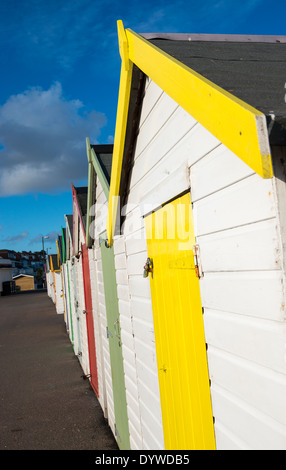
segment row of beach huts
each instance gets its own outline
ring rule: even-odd
[[[122,61],[114,145],[93,145],[86,139],[88,166],[88,187],[72,187],[73,213],[64,215],[56,253],[47,258],[47,289],[58,314],[63,314],[68,334],[83,371],[96,395],[111,429],[121,450],[247,450],[286,449],[286,322],[285,307],[286,229],[286,109],[285,100],[286,60],[286,37],[190,34],[137,34],[118,21],[119,48]]]

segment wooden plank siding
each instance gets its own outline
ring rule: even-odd
[[[66,261],[66,265],[67,271],[69,277],[70,297],[71,322],[72,322],[73,327],[69,334],[70,340],[73,346],[76,355],[75,346],[77,343],[77,322],[75,308],[75,297],[73,275],[73,268],[71,264],[71,260],[70,259]]]
[[[90,273],[91,289],[92,299],[93,313],[94,329],[97,359],[98,388],[99,390],[98,399],[102,409],[105,417],[107,418],[106,388],[105,381],[104,363],[103,350],[103,344],[102,331],[100,317],[98,297],[98,284],[96,255],[94,249],[88,249],[89,263]]]
[[[107,200],[104,191],[96,174],[96,194],[94,204],[92,210],[95,217],[90,229],[91,237],[93,241],[93,248],[89,250],[91,263],[91,269],[93,282],[92,283],[92,292],[94,315],[96,338],[99,342],[100,346],[101,354],[98,367],[99,381],[101,389],[103,395],[100,401],[104,414],[113,433],[115,436],[115,431],[114,422],[115,424],[113,397],[112,380],[110,361],[109,345],[106,330],[107,324],[103,276],[100,245],[99,242],[99,236],[105,228],[107,211]]]
[[[282,258],[282,247],[276,195],[275,179],[264,180],[183,110],[156,85],[147,78],[127,204],[125,208],[126,218],[123,230],[126,247],[126,268],[119,264],[124,262],[118,251],[118,293],[121,309],[130,312],[136,362],[143,449],[164,449],[163,440],[151,299],[149,282],[142,275],[147,255],[143,216],[190,188],[193,207],[196,240],[200,247],[204,276],[200,281],[206,339],[217,449],[240,448],[286,448],[285,397],[286,380],[285,347],[285,283]],[[132,336],[126,333],[127,345]],[[129,284],[127,289],[126,281],[125,268]],[[128,308],[128,289],[130,299]]]
[[[286,449],[286,406],[281,398],[285,393],[286,382],[285,345],[285,281],[275,179],[265,180],[253,173],[234,155],[222,146],[221,151],[207,156],[190,167],[191,188],[196,224],[197,241],[201,249],[204,277],[201,281],[201,290],[204,313],[206,340],[208,344],[209,370],[212,383],[212,396],[215,419],[217,445],[222,448],[257,449]],[[228,163],[226,167],[224,154],[228,156]]]
[[[133,321],[133,317],[131,313],[130,292],[128,279],[127,262],[126,249],[124,237],[119,236],[114,238],[114,253],[117,288],[117,293],[119,301],[119,314],[121,330],[123,365],[125,377],[126,389],[126,396],[128,420],[130,435],[130,446],[132,450],[142,449],[142,438],[140,412],[140,402],[138,390],[137,363],[136,365],[135,345]]]
[[[86,320],[85,316],[83,312],[85,310],[84,295],[83,277],[82,268],[82,262],[81,258],[77,259],[79,260],[75,259],[75,263],[76,281],[77,285],[76,287],[77,291],[78,311],[78,320],[80,324],[80,332],[81,358],[81,364],[83,371],[85,375],[90,375],[89,363],[88,346],[87,331]]]

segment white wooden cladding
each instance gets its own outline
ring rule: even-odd
[[[103,411],[105,417],[107,418],[107,409],[106,388],[105,379],[104,360],[103,343],[104,329],[102,327],[99,309],[98,294],[98,285],[97,270],[97,266],[94,249],[88,249],[89,260],[90,280],[91,286],[94,328],[96,351],[97,370],[98,378],[98,390],[99,396],[98,398]]]
[[[105,416],[114,435],[115,429],[114,425],[115,421],[113,397],[112,378],[110,361],[109,344],[106,331],[107,325],[107,321],[105,301],[101,255],[101,251],[99,243],[99,235],[105,230],[107,209],[107,200],[99,180],[97,177],[96,186],[96,200],[93,209],[95,217],[94,222],[91,226],[91,235],[94,241],[93,249],[89,251],[91,278],[93,311],[96,346],[99,387],[99,393],[102,394],[99,400]]]
[[[66,268],[68,276],[69,281],[70,297],[69,303],[70,307],[70,314],[71,322],[69,332],[69,336],[74,348],[75,354],[79,353],[76,351],[75,346],[78,343],[77,338],[77,322],[75,308],[75,299],[73,273],[73,268],[70,259],[66,261]],[[69,292],[67,292],[68,297],[69,296]],[[72,337],[72,332],[73,334],[73,340]]]
[[[123,364],[125,377],[126,395],[128,420],[130,435],[130,445],[132,450],[142,448],[142,444],[141,421],[138,388],[138,375],[136,359],[133,317],[131,312],[130,293],[128,281],[127,261],[125,241],[123,237],[116,237],[114,241],[115,268],[116,270],[117,290],[119,302],[119,309],[121,333],[122,346]]]
[[[77,290],[78,312],[78,316],[80,337],[81,353],[82,353],[80,361],[84,374],[87,375],[90,373],[89,366],[89,360],[88,343],[87,332],[86,319],[84,313],[85,308],[84,295],[83,272],[82,271],[82,262],[81,258],[77,259],[79,260],[75,259],[75,264],[76,280],[77,284],[76,288]]]
[[[199,245],[204,276],[200,280],[206,341],[217,449],[286,449],[286,440],[285,283],[281,234],[275,178],[268,180],[262,179],[148,79],[146,84],[128,200],[125,208],[126,218],[122,234],[114,238],[114,248],[123,358],[131,450],[165,449],[162,424],[151,297],[149,280],[143,278],[143,269],[147,256],[144,221],[144,215],[187,190],[191,191],[196,240]],[[97,178],[96,192],[95,221],[92,225],[94,244],[89,253],[100,397],[99,401],[113,433],[115,434],[112,383],[108,340],[106,334],[107,327],[99,234],[105,231],[107,200]],[[81,261],[76,261],[77,287],[81,313],[84,307]],[[86,321],[81,323],[82,347],[87,349]],[[83,369],[88,374],[88,354],[83,351]],[[71,296],[75,288],[71,281]],[[86,318],[81,314],[81,322]]]
[[[163,448],[159,404],[152,312],[149,284],[142,276],[142,269],[147,257],[143,215],[190,188],[193,206],[196,239],[200,246],[204,276],[200,281],[206,336],[217,449],[286,448],[285,365],[285,313],[284,274],[282,270],[282,253],[275,187],[275,180],[263,180],[191,117],[181,109],[149,79],[146,86],[129,196],[126,211],[127,215],[124,231],[126,246],[130,301],[137,369],[143,448]],[[118,291],[123,303],[127,289],[119,288]],[[123,284],[125,278],[120,276],[119,281]]]
[[[62,276],[60,271],[56,271],[54,272],[55,278],[55,285],[56,305],[56,310],[58,314],[63,314],[64,312],[64,288],[62,282]]]

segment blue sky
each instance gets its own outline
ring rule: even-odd
[[[76,185],[87,185],[87,159],[84,138],[89,137],[91,143],[105,144],[113,142],[116,115],[120,68],[120,61],[117,38],[117,20],[122,19],[124,26],[138,32],[216,33],[235,34],[265,34],[278,35],[285,34],[286,1],[247,0],[237,3],[232,0],[177,1],[161,0],[154,1],[72,0],[0,0],[0,62],[1,66],[0,83],[0,248],[37,251],[42,248],[42,235],[49,236],[45,243],[50,252],[55,252],[55,237],[64,223],[64,214],[72,213],[71,183]]]

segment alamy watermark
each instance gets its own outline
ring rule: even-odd
[[[188,249],[186,244],[193,241],[193,221],[192,205],[183,203],[161,205],[151,204],[140,205],[129,203],[125,205],[120,209],[120,200],[118,196],[114,206],[117,210],[115,234],[120,235],[124,234],[127,237],[138,240],[151,238],[157,240],[161,239],[176,240],[184,244],[184,249]],[[90,207],[89,215],[92,219],[89,228],[89,234],[92,239],[97,239],[106,230],[106,223],[108,216],[108,205],[97,203]],[[148,229],[145,228],[145,220],[148,216]],[[189,250],[193,247],[190,245]],[[123,220],[122,224],[119,222]]]

